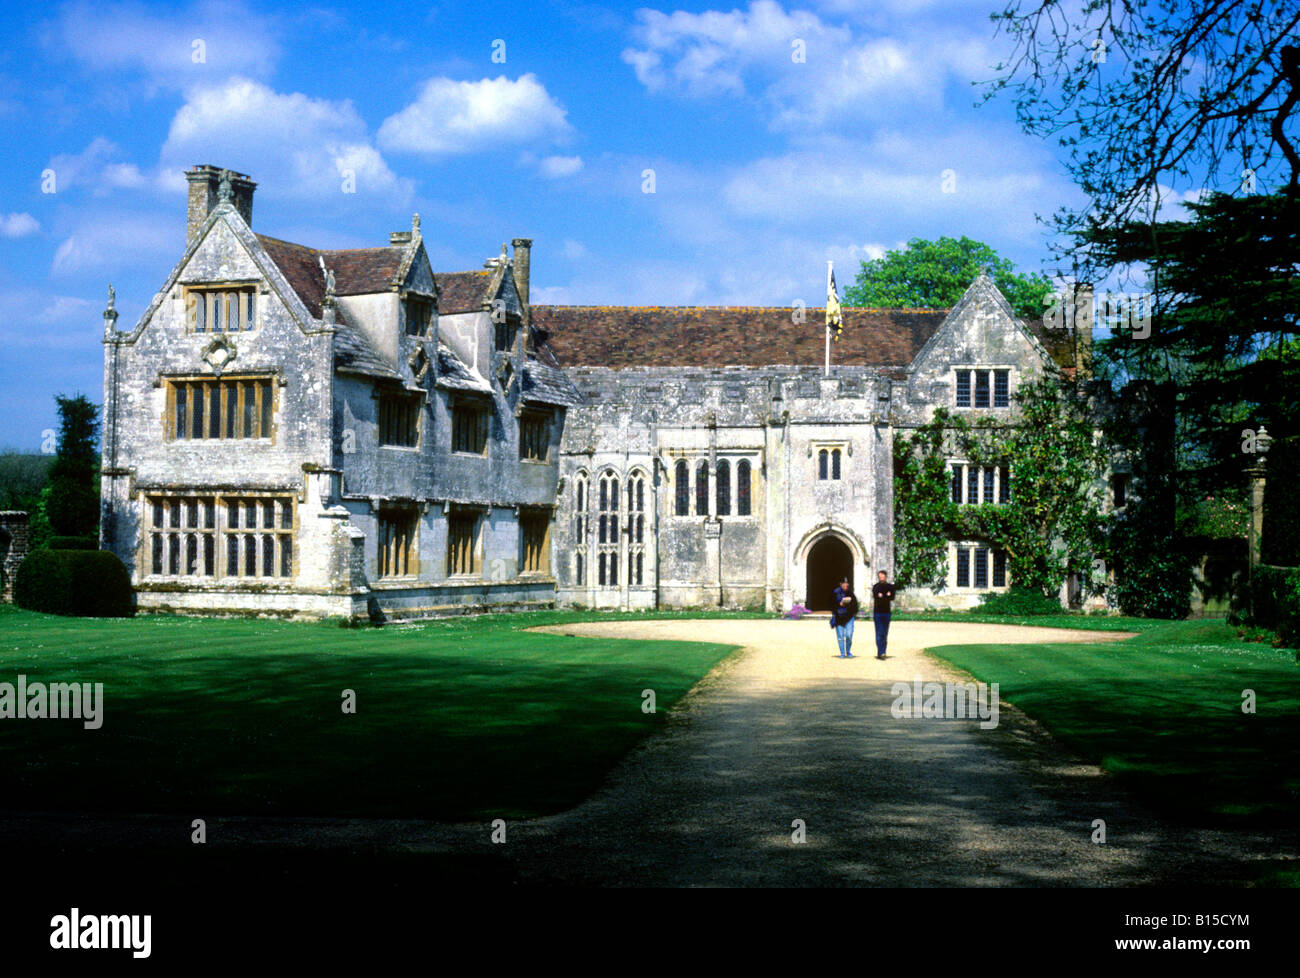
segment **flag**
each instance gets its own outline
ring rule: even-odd
[[[843,326],[842,312],[834,277],[833,268],[828,266],[828,293],[825,312],[826,328],[833,338],[838,340]]]

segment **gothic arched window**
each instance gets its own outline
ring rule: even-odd
[[[737,503],[737,516],[751,516],[751,463],[747,460],[743,459],[738,462],[737,469],[737,485],[736,489]]]
[[[707,516],[709,511],[709,471],[707,461],[701,459],[696,468],[696,515],[702,515]]]
[[[716,467],[716,516],[730,515],[731,511],[730,486],[730,463],[725,460],[718,460]]]
[[[678,460],[675,466],[674,485],[675,491],[675,516],[689,516],[689,466],[685,460]]]
[[[600,476],[598,495],[598,555],[597,560],[598,584],[603,587],[616,587],[618,582],[619,520],[619,479],[613,471],[607,471]]]

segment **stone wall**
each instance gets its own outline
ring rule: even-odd
[[[14,579],[19,565],[29,551],[29,514],[23,511],[0,511],[0,601],[12,604]]]

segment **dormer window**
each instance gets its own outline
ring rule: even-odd
[[[185,294],[187,325],[190,331],[196,333],[219,333],[247,331],[256,328],[256,285],[241,286],[200,286],[186,287]]]
[[[409,296],[404,300],[405,312],[405,331],[408,336],[427,336],[432,321],[433,305],[429,299],[417,296]]]

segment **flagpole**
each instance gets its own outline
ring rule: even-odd
[[[824,376],[829,377],[830,357],[830,328],[828,322],[824,324],[825,334],[825,361]],[[833,262],[828,259],[827,288],[827,302],[830,302],[832,271]]]

